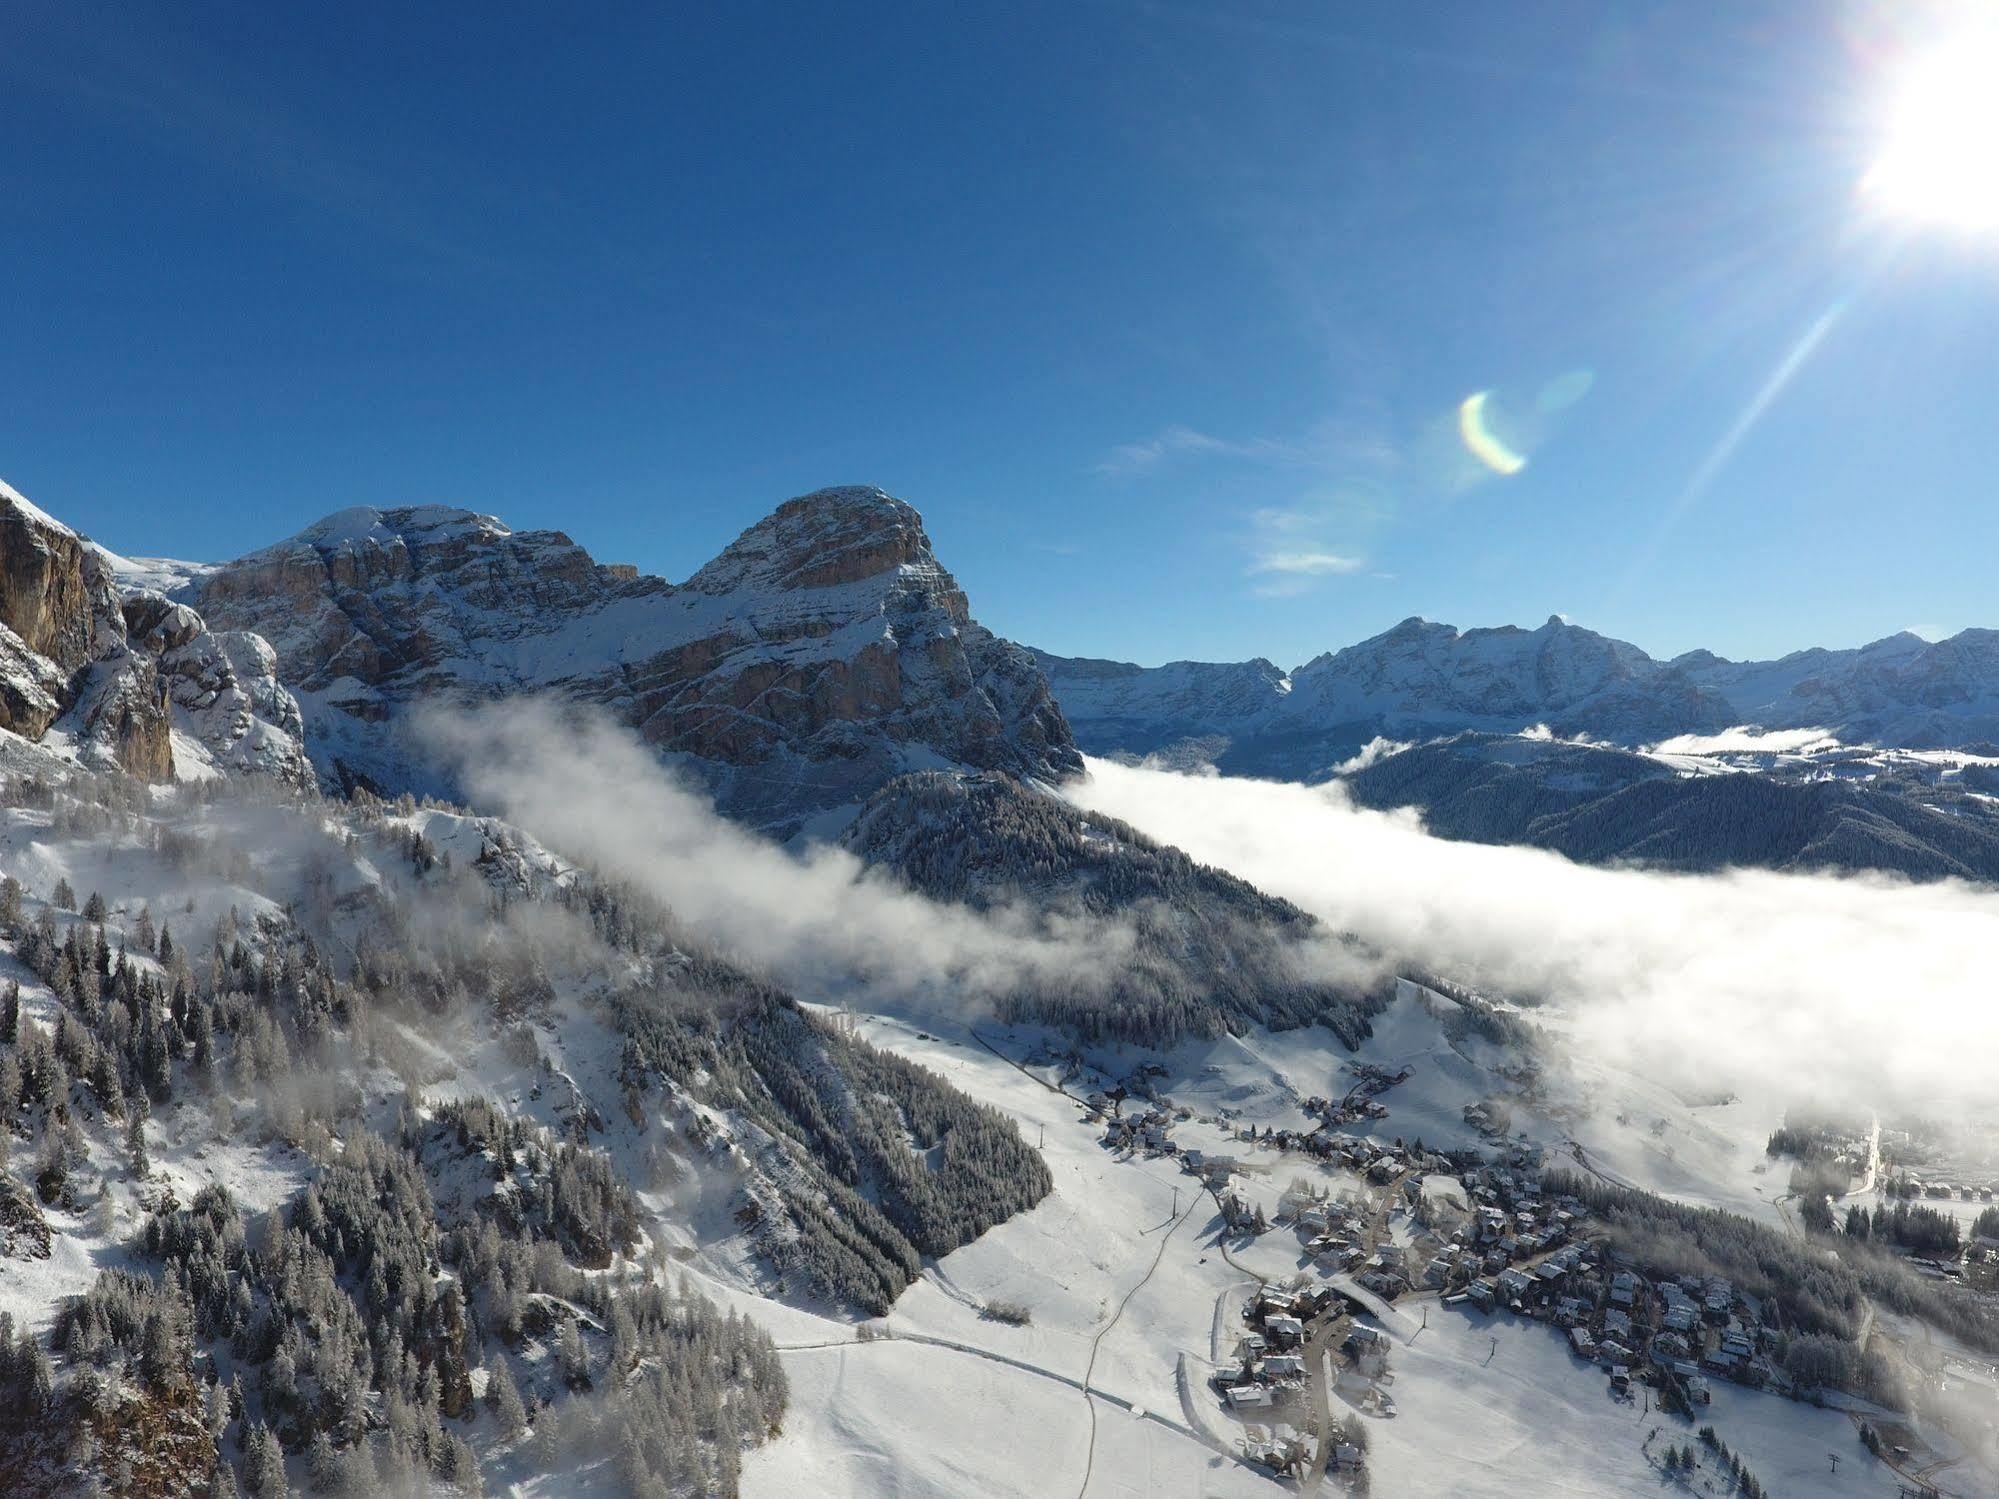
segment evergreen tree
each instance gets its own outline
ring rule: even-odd
[[[485,1401],[503,1435],[509,1439],[518,1437],[527,1424],[526,1414],[517,1385],[511,1373],[508,1361],[504,1355],[495,1360],[489,1373]]]
[[[132,1172],[136,1178],[143,1179],[150,1175],[150,1163],[144,1130],[145,1116],[144,1094],[134,1097],[126,1133],[126,1143],[130,1159]]]
[[[260,1419],[250,1426],[244,1453],[244,1474],[246,1486],[252,1499],[285,1499],[289,1491],[285,1470],[283,1449],[269,1428]]]

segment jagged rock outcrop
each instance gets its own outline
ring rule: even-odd
[[[774,827],[860,800],[897,773],[942,763],[1055,779],[1081,769],[1067,726],[1030,654],[978,626],[953,578],[937,562],[916,510],[874,488],[823,489],[784,504],[681,586],[597,562],[560,531],[513,532],[494,517],[439,506],[342,512],[273,547],[191,575],[184,594],[213,623],[259,632],[276,647],[281,678],[299,694],[313,756],[330,777],[387,788],[443,789],[407,719],[419,701],[468,702],[547,691],[602,706],[705,780],[728,811]]]
[[[121,591],[117,575],[121,562],[0,483],[0,728],[36,743],[62,728],[64,747],[81,764],[159,781],[226,768],[262,771],[301,786],[310,780],[297,705],[270,674],[275,661],[261,641],[215,636],[194,610],[144,590]]]

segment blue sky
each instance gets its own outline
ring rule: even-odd
[[[351,503],[459,502],[679,579],[781,499],[825,483],[876,482],[916,504],[987,624],[1048,649],[1137,659],[1270,657],[1287,666],[1418,613],[1464,625],[1570,618],[1667,654],[1699,644],[1736,656],[1990,623],[1999,512],[1999,252],[1975,239],[1882,220],[1855,193],[1879,143],[1885,79],[1920,10],[1881,4],[1537,0],[1410,5],[1112,3],[694,7],[126,6],[16,0],[0,57],[9,124],[0,135],[0,477],[125,552],[233,556]],[[1526,466],[1501,475],[1466,448],[1461,406],[1483,390],[1479,443]]]

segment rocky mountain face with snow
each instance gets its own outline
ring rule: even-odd
[[[1045,655],[1038,657],[1083,749],[1095,753],[1148,754],[1190,743],[1224,771],[1318,779],[1376,736],[1402,741],[1463,732],[1513,733],[1542,724],[1557,734],[1633,746],[1738,725],[1824,728],[1845,740],[1917,747],[1963,746],[1999,737],[1999,631],[1970,630],[1934,645],[1904,634],[1853,651],[1808,650],[1771,662],[1731,662],[1702,651],[1659,662],[1637,647],[1552,618],[1539,628],[1458,629],[1413,617],[1373,638],[1316,658],[1286,675],[1262,660],[1219,664],[1178,662],[1155,668]]]
[[[1670,663],[1696,684],[1728,701],[1736,721],[1770,728],[1821,727],[1835,733],[1846,742],[1943,749],[1999,740],[1999,630],[1968,629],[1934,643],[1906,631],[1855,649],[1807,649],[1769,662],[1730,662],[1706,652],[1688,653]]]
[[[303,727],[297,704],[277,681],[275,656],[260,638],[236,631],[211,631],[197,611],[148,590],[120,585],[118,560],[0,484],[0,728],[92,769],[117,770],[150,782],[206,776],[224,769],[267,773],[296,786],[310,775],[302,747]]]
[[[1057,780],[1081,769],[1068,729],[1030,655],[979,626],[951,575],[938,563],[916,510],[876,489],[837,487],[786,502],[682,585],[599,564],[559,531],[513,532],[494,517],[439,507],[342,512],[277,545],[223,565],[182,570],[179,593],[213,621],[266,636],[277,652],[280,675],[298,693],[315,762],[333,783],[441,790],[409,722],[416,704],[480,701],[511,694],[553,692],[603,707],[706,782],[728,812],[778,828],[820,811],[860,801],[892,776],[913,769],[946,764]]]

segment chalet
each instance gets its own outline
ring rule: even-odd
[[[1497,1285],[1501,1298],[1509,1303],[1521,1300],[1530,1294],[1536,1285],[1535,1277],[1529,1272],[1516,1268],[1508,1268],[1500,1273],[1497,1279]]]
[[[1266,1333],[1273,1347],[1284,1348],[1299,1346],[1304,1340],[1304,1326],[1297,1317],[1289,1315],[1274,1315],[1266,1318],[1264,1325]]]
[[[1628,1308],[1634,1304],[1642,1285],[1638,1277],[1629,1270],[1620,1270],[1612,1278],[1609,1299],[1615,1305]]]
[[[1607,1338],[1616,1338],[1622,1341],[1629,1341],[1632,1331],[1631,1317],[1624,1311],[1614,1308],[1605,1310],[1601,1329],[1602,1335]]]
[[[1471,1300],[1483,1310],[1491,1310],[1496,1301],[1496,1288],[1490,1280],[1479,1279],[1471,1282],[1467,1287],[1467,1293]]]
[[[1311,1315],[1319,1315],[1340,1300],[1340,1293],[1332,1286],[1322,1286],[1301,1293],[1298,1302],[1298,1309]]]
[[[1224,1393],[1224,1398],[1233,1409],[1266,1408],[1272,1404],[1272,1392],[1267,1386],[1256,1384],[1230,1386]]]
[[[1270,1354],[1261,1361],[1261,1367],[1264,1374],[1273,1379],[1303,1379],[1306,1372],[1305,1362],[1302,1356],[1297,1354]]]
[[[1586,1360],[1593,1360],[1596,1356],[1596,1342],[1589,1330],[1581,1326],[1571,1326],[1568,1335],[1575,1353]]]

